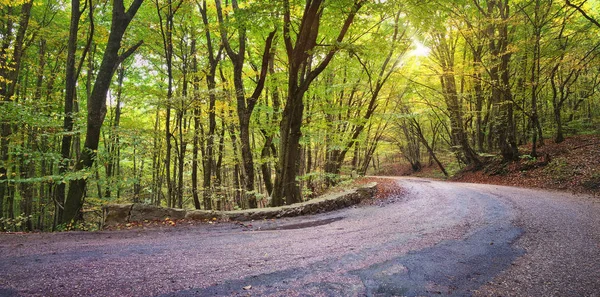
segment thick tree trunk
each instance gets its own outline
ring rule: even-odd
[[[508,162],[518,159],[519,152],[516,145],[514,120],[510,79],[509,65],[512,54],[508,51],[509,45],[509,37],[508,20],[510,11],[508,0],[492,1],[488,2],[488,12],[498,11],[493,15],[488,15],[488,17],[498,17],[504,21],[499,24],[492,23],[488,26],[489,42],[489,48],[492,55],[492,63],[494,63],[490,71],[490,75],[492,86],[491,102],[498,111],[497,118],[490,120],[493,124],[492,128],[488,133],[495,135],[496,144],[500,151],[504,161]]]
[[[564,141],[565,140],[564,135],[563,129],[562,118],[561,114],[562,106],[561,105],[557,105],[553,110],[554,119],[556,126],[556,133],[555,140],[554,138],[555,143],[560,143]]]
[[[256,197],[254,191],[255,190],[254,186],[255,176],[254,163],[251,149],[250,145],[250,141],[249,122],[250,122],[249,115],[242,114],[240,117],[239,127],[240,131],[240,137],[242,160],[242,167],[244,171],[244,185],[245,193],[249,208],[257,208],[257,204]]]
[[[303,98],[310,85],[322,72],[329,64],[339,49],[335,47],[331,48],[316,67],[310,68],[312,51],[317,44],[317,40],[324,1],[320,0],[310,1],[306,3],[300,26],[297,29],[295,42],[292,38],[290,3],[286,0],[284,4],[284,29],[283,33],[286,51],[289,63],[288,70],[288,92],[286,105],[283,111],[280,129],[280,152],[276,179],[273,192],[272,202],[273,206],[296,203],[302,200],[300,188],[296,179],[299,167],[301,130],[304,107]],[[341,43],[354,20],[356,14],[365,1],[356,0],[351,8],[335,41]]]
[[[61,145],[61,160],[59,164],[59,174],[64,175],[67,171],[70,164],[73,125],[74,123],[73,106],[76,94],[76,83],[77,83],[75,58],[77,49],[77,44],[79,23],[82,12],[80,10],[80,0],[71,0],[71,15],[69,33],[69,38],[67,48],[66,75],[65,78],[65,91],[64,108],[63,133]],[[57,186],[55,191],[56,213],[57,222],[62,222],[62,211],[64,206],[66,186],[65,182],[60,182]]]
[[[299,186],[296,180],[298,172],[300,156],[300,148],[299,141],[301,137],[301,128],[304,105],[302,101],[304,92],[293,93],[294,87],[290,87],[290,93],[288,96],[286,105],[283,112],[280,131],[281,133],[280,148],[280,152],[272,203],[275,206],[286,204],[291,204],[301,202],[301,194]]]
[[[106,99],[112,78],[118,64],[132,54],[141,44],[141,42],[131,48],[121,55],[118,54],[121,47],[121,42],[126,29],[138,10],[143,0],[134,0],[129,9],[125,11],[123,0],[113,0],[113,7],[111,28],[107,44],[102,61],[95,82],[94,87],[88,102],[86,138],[81,158],[75,165],[75,171],[81,171],[82,169],[92,167],[96,154],[100,138],[100,132],[106,113]],[[67,223],[81,218],[81,211],[83,204],[84,192],[86,185],[86,178],[73,179],[69,184],[69,191],[65,202],[64,211],[61,223]]]

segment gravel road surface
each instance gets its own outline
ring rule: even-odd
[[[244,225],[232,223],[206,224],[159,229],[84,233],[78,232],[46,234],[0,234],[0,296],[600,296],[600,198],[501,186],[444,182],[414,178],[394,178],[406,194],[391,197],[369,206],[359,206],[319,215],[268,221],[248,222]]]

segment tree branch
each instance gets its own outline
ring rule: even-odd
[[[600,22],[599,22],[587,14],[581,7],[583,4],[583,3],[579,6],[575,5],[568,0],[566,0],[566,4],[571,7],[574,8],[583,16],[588,20],[599,28],[600,28]]]
[[[273,40],[278,29],[273,30],[275,31],[270,32],[267,38],[262,58],[261,70],[257,85],[251,97],[248,101],[248,109],[252,110],[262,91],[264,87],[267,73],[269,64],[269,59]]]
[[[128,49],[120,55],[119,54],[118,61],[115,65],[113,72],[116,71],[117,67],[125,60],[135,52],[144,42],[145,41],[141,40],[140,41]]]
[[[126,15],[129,21],[131,21],[137,12],[144,0],[134,0],[130,6],[126,13]],[[123,5],[123,1],[121,0],[120,1],[121,5]]]

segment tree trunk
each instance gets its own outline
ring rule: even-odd
[[[476,167],[480,167],[481,163],[476,154],[470,146],[463,122],[463,116],[462,105],[459,100],[456,85],[454,67],[454,58],[455,48],[447,40],[448,37],[441,34],[435,34],[436,44],[434,48],[435,52],[435,56],[441,68],[440,79],[443,94],[450,120],[451,128],[451,141],[453,145],[458,147],[458,156],[465,164]]]
[[[201,207],[198,191],[198,167],[199,149],[203,146],[200,142],[200,136],[203,132],[200,115],[201,115],[201,104],[199,95],[200,89],[200,80],[196,74],[193,79],[193,99],[194,103],[193,114],[193,122],[194,130],[192,148],[192,171],[191,175],[192,183],[192,195],[195,209],[199,210]],[[192,72],[194,73],[198,72],[198,64],[195,37],[192,37],[191,49],[192,61]]]
[[[510,77],[509,66],[511,54],[508,50],[509,46],[509,35],[508,22],[510,10],[508,0],[500,1],[488,1],[488,12],[494,15],[488,14],[488,17],[497,17],[504,21],[499,24],[491,23],[488,27],[489,47],[492,58],[493,65],[490,70],[490,75],[492,87],[491,102],[498,111],[498,117],[490,120],[492,129],[487,132],[496,136],[496,143],[505,162],[517,160],[519,154],[516,144],[513,114],[512,95],[510,87]]]
[[[311,69],[311,53],[316,46],[324,0],[315,0],[306,3],[300,26],[295,30],[296,38],[294,43],[292,37],[290,5],[289,0],[284,0],[284,29],[283,33],[286,51],[289,63],[288,70],[288,84],[287,101],[283,111],[280,129],[281,136],[280,141],[280,151],[276,179],[273,192],[272,202],[273,206],[296,203],[301,201],[301,192],[296,179],[299,167],[301,128],[304,108],[303,97],[312,82],[318,77],[331,61],[340,48],[332,47],[315,68]],[[354,20],[356,14],[365,1],[357,0],[353,5],[343,24],[335,42],[341,43]]]
[[[274,147],[273,142],[273,135],[264,137],[266,137],[265,143],[261,151],[261,159],[263,159],[263,163],[261,165],[261,171],[266,190],[269,196],[272,195],[273,189],[273,184],[271,176],[271,169],[268,162],[265,161],[265,159],[270,158],[272,149]],[[262,134],[266,134],[266,132]]]
[[[6,17],[5,30],[3,36],[2,46],[0,49],[0,77],[2,80],[0,83],[0,99],[6,104],[10,104],[13,100],[15,94],[17,82],[21,68],[21,62],[24,51],[25,39],[33,5],[33,0],[22,3],[18,24],[14,24],[11,14],[13,8],[9,7],[9,13]],[[13,186],[7,180],[9,157],[9,146],[10,142],[9,137],[13,133],[10,122],[5,122],[3,119],[0,123],[0,156],[1,160],[0,164],[0,218],[3,215],[4,199],[6,195],[9,195],[9,214],[13,211],[11,201],[15,191],[10,191]],[[18,29],[14,41],[12,38],[14,25],[17,25]],[[14,52],[10,55],[8,51],[10,46]]]
[[[209,126],[208,132],[206,136],[207,141],[202,164],[203,164],[203,200],[209,200],[212,195],[212,181],[215,175],[215,170],[214,166],[215,160],[214,154],[215,150],[214,148],[216,125],[216,100],[217,98],[215,93],[216,89],[216,71],[221,55],[215,54],[214,49],[212,36],[209,29],[210,25],[207,13],[207,1],[202,1],[202,3],[198,3],[199,10],[202,18],[208,54],[208,64],[209,70],[206,74],[206,82],[209,94],[209,106],[208,110]]]
[[[416,119],[412,119],[412,123],[414,128],[416,128],[414,130],[417,134],[421,142],[426,148],[430,156],[435,162],[438,166],[439,168],[446,177],[449,175],[443,165],[437,157],[434,150],[425,137],[419,123]]]
[[[134,0],[127,11],[126,11],[122,0],[114,0],[113,4],[111,28],[107,44],[88,104],[86,138],[81,158],[75,165],[75,170],[80,171],[86,168],[91,168],[94,162],[99,141],[101,128],[106,114],[106,99],[112,78],[118,64],[131,55],[141,44],[141,42],[126,51],[121,55],[118,54],[124,34],[127,28],[143,1],[144,0]],[[84,177],[72,180],[69,185],[69,191],[65,202],[64,211],[61,223],[67,223],[81,218],[81,211],[83,204],[84,192],[87,179]]]
[[[115,173],[119,165],[120,160],[119,156],[120,148],[119,130],[121,113],[121,106],[123,82],[125,73],[124,67],[121,63],[117,71],[117,80],[118,84],[117,88],[116,103],[114,109],[114,113],[110,127],[109,136],[108,140],[104,139],[108,157],[107,163],[105,167],[106,175],[106,185],[104,197],[110,198],[112,194],[112,187],[116,185],[115,178]]]
[[[160,205],[161,196],[162,190],[162,184],[161,163],[162,165],[161,156],[161,141],[162,137],[157,137],[160,133],[160,107],[157,107],[155,113],[154,134],[153,141],[152,164],[152,201],[156,206]]]
[[[246,28],[242,26],[238,27],[238,52],[234,51],[229,42],[228,33],[225,26],[223,26],[223,15],[220,0],[216,0],[217,16],[220,25],[221,41],[229,57],[233,64],[233,80],[237,105],[237,113],[239,122],[240,134],[240,147],[242,155],[242,166],[244,174],[243,178],[245,194],[247,200],[250,208],[256,208],[257,204],[254,185],[255,177],[254,161],[250,144],[250,119],[255,106],[264,87],[267,73],[272,42],[275,36],[276,30],[269,33],[265,42],[260,69],[260,73],[256,78],[257,83],[252,94],[248,99],[246,96],[243,78],[246,49]],[[232,0],[231,2],[234,13],[239,10],[237,0]]]
[[[564,135],[562,121],[561,113],[562,107],[561,105],[557,105],[554,109],[553,107],[553,113],[556,126],[556,130],[555,143],[560,143],[564,141],[565,140]]]
[[[229,133],[232,145],[233,156],[236,160],[234,167],[233,179],[234,185],[234,200],[239,208],[245,208],[242,198],[240,189],[242,185],[242,182],[240,182],[240,168],[238,160],[237,161],[238,155],[238,146],[236,133],[234,124],[230,124],[228,128],[229,128]],[[207,208],[210,209],[212,208]]]
[[[157,0],[155,3],[160,23],[160,31],[162,38],[167,70],[168,87],[167,92],[167,99],[165,121],[165,138],[166,144],[165,167],[166,172],[165,174],[167,185],[167,207],[173,207],[176,192],[174,188],[174,184],[176,179],[171,177],[172,148],[171,137],[172,139],[171,124],[171,114],[173,94],[173,42],[172,38],[174,30],[174,16],[182,2],[175,6],[172,0],[168,0],[166,6],[162,7],[159,5],[161,5]],[[163,15],[161,11],[164,7],[168,10],[165,14],[165,19],[163,22]],[[176,172],[175,167],[173,169],[174,173]]]
[[[483,104],[484,100],[482,82],[482,77],[480,73],[479,66],[482,63],[481,52],[483,50],[483,46],[479,46],[473,51],[475,69],[475,73],[473,82],[473,86],[475,95],[476,123],[476,137],[477,147],[478,151],[483,152],[484,150],[484,145],[485,135],[483,129],[484,129],[482,113],[483,113]]]
[[[281,134],[280,145],[280,152],[272,203],[276,206],[285,204],[289,205],[295,203],[301,202],[301,192],[296,180],[298,172],[300,156],[300,148],[299,141],[301,137],[301,128],[304,105],[302,101],[304,92],[293,92],[294,86],[289,86],[290,91],[283,113],[280,130]]]
[[[80,10],[80,0],[71,0],[71,15],[67,53],[65,86],[64,112],[63,129],[64,133],[62,137],[61,148],[61,160],[59,164],[59,174],[63,175],[66,173],[70,164],[73,124],[73,104],[75,99],[77,78],[75,75],[76,71],[75,59],[77,48],[78,31],[80,18],[82,13]],[[56,215],[58,223],[62,221],[62,211],[64,206],[66,185],[66,182],[60,182],[55,191],[55,198],[57,215]]]
[[[540,68],[540,43],[541,37],[540,14],[539,12],[540,8],[540,0],[536,0],[535,5],[533,22],[534,36],[535,40],[534,44],[532,61],[530,82],[531,88],[531,123],[532,137],[531,135],[532,148],[530,154],[533,158],[537,157],[537,146],[538,137],[542,138],[544,135],[538,135],[538,130],[536,129],[540,126],[537,106],[538,100],[537,95],[539,82]]]
[[[267,130],[261,129],[262,133],[265,137],[265,143],[261,151],[261,157],[264,161],[261,165],[261,171],[266,190],[269,196],[272,196],[274,187],[272,179],[272,173],[271,162],[267,162],[264,160],[272,156],[276,158],[277,154],[276,146],[273,142],[274,136],[274,132],[267,132]],[[271,88],[271,93],[273,112],[272,118],[269,119],[271,125],[276,125],[279,121],[278,115],[281,108],[281,103],[279,91],[275,84]],[[269,56],[269,73],[272,77],[275,73],[274,61],[275,55],[275,48],[273,47]]]

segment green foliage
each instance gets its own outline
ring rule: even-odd
[[[27,216],[25,214],[21,214],[13,219],[0,217],[0,232],[16,232],[25,231],[25,224],[26,222],[31,220],[32,216],[31,215]]]

